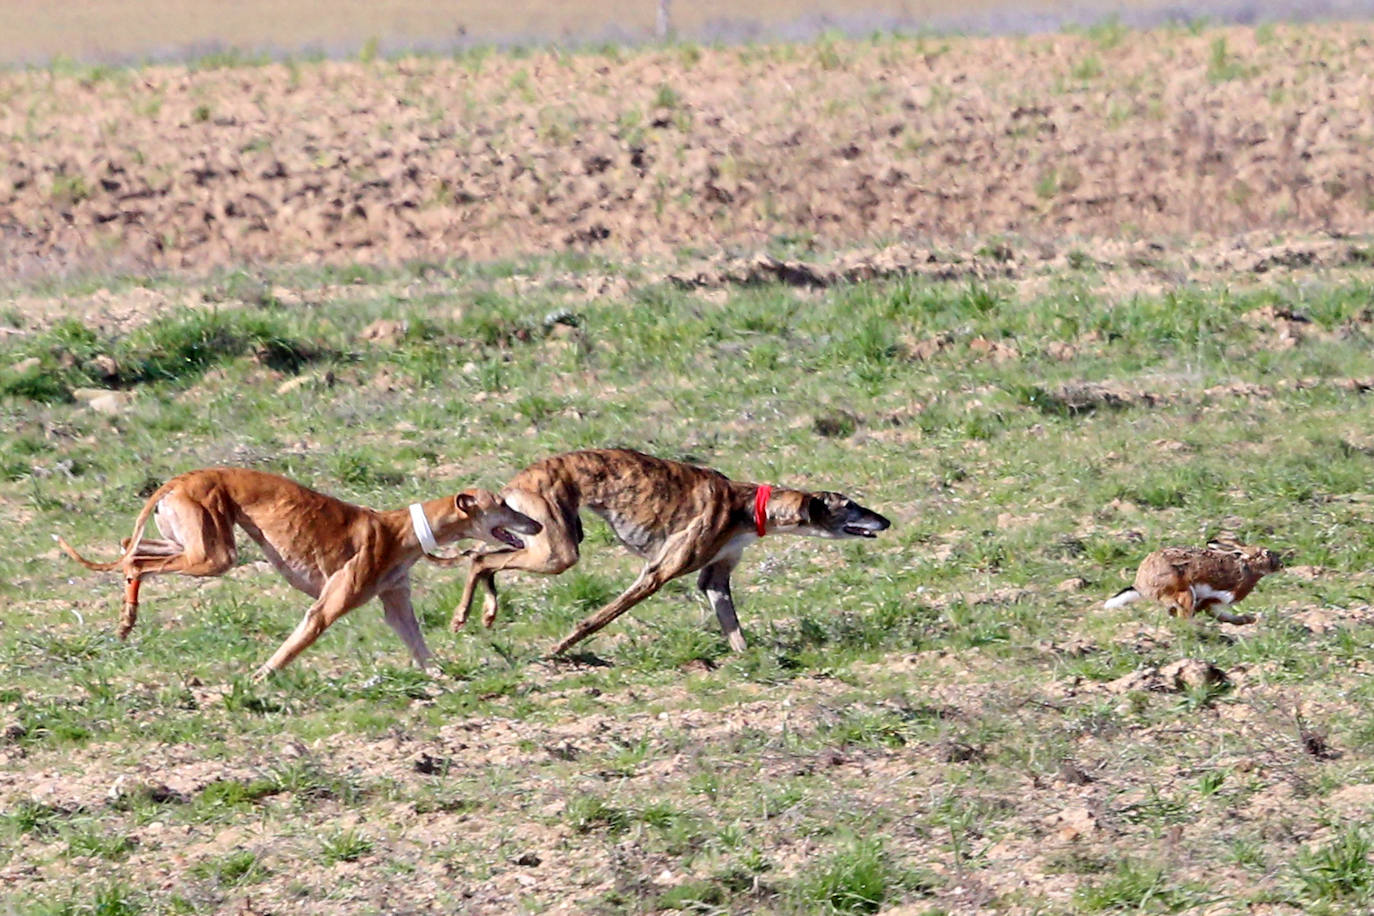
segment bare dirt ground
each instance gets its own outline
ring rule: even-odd
[[[586,40],[601,36],[641,40],[654,34],[657,6],[655,0],[616,0],[551,4],[527,0],[496,4],[386,0],[382,2],[302,0],[271,2],[260,0],[221,5],[209,16],[203,6],[179,0],[153,0],[133,6],[114,0],[52,5],[42,11],[12,0],[0,4],[0,60],[40,61],[58,54],[83,60],[214,47],[293,49],[303,47],[326,49],[356,48],[369,39],[393,46],[445,47],[470,40]],[[818,23],[850,20],[932,22],[975,11],[993,16],[1007,5],[997,0],[979,0],[959,5],[943,0],[874,0],[857,8],[811,0],[768,0],[751,6],[743,23],[738,5],[721,0],[676,4],[671,24],[682,34],[746,33],[773,25],[811,17]],[[1075,7],[1059,0],[1023,4],[1019,12],[1055,16]]]
[[[1355,782],[1314,803],[1314,783],[1330,776],[1300,734],[1302,715],[1325,718],[1337,711],[1329,684],[1295,691],[1266,684],[1272,665],[1221,672],[1191,658],[1139,671],[1103,685],[1062,677],[1046,693],[1018,682],[987,684],[970,663],[944,651],[890,659],[845,678],[813,677],[763,688],[720,713],[690,708],[701,672],[683,672],[686,687],[601,694],[596,711],[534,724],[503,716],[469,718],[421,736],[398,727],[390,737],[369,741],[342,732],[307,744],[289,738],[232,745],[232,759],[211,759],[196,745],[161,745],[132,759],[118,745],[86,748],[86,769],[73,775],[60,757],[33,756],[0,781],[0,794],[75,812],[117,810],[121,798],[150,794],[162,800],[163,817],[149,816],[123,869],[150,886],[181,887],[190,864],[249,849],[274,873],[220,905],[217,912],[303,912],[442,912],[455,905],[470,913],[660,911],[650,902],[624,907],[624,896],[652,899],[675,886],[709,876],[714,857],[702,855],[694,872],[634,832],[605,852],[602,824],[579,822],[578,798],[611,798],[610,815],[705,791],[749,805],[752,784],[800,782],[822,797],[808,815],[784,799],[749,841],[770,844],[777,860],[752,892],[760,905],[813,861],[825,840],[806,824],[829,807],[863,817],[920,805],[948,812],[948,820],[907,817],[894,828],[888,848],[901,856],[923,861],[948,840],[956,845],[951,861],[931,865],[932,899],[892,913],[1085,913],[1099,909],[1074,898],[1079,870],[1108,870],[1165,834],[1171,881],[1209,890],[1192,897],[1164,894],[1164,912],[1220,913],[1245,896],[1255,875],[1240,860],[1219,871],[1190,861],[1189,847],[1212,847],[1283,824],[1291,835],[1270,842],[1285,849],[1329,839],[1334,830],[1313,820],[1339,821],[1368,805],[1374,785]],[[250,781],[283,766],[320,767],[368,780],[364,804],[325,803],[305,828],[294,822],[306,796],[286,791],[267,798],[256,822],[173,824],[167,813],[218,784]],[[929,739],[897,747],[813,746],[816,736],[858,717],[886,717],[911,705],[944,723]],[[1133,729],[1128,751],[1113,717],[1148,703],[1180,703],[1207,676],[1235,685],[1232,704],[1199,710],[1189,720]],[[348,828],[385,836],[378,849],[345,863],[299,861],[301,847]],[[1065,761],[1057,767],[1036,759],[1037,744],[999,781],[977,775],[989,756],[1017,743],[1019,736],[1054,736]],[[859,690],[883,691],[893,678],[927,676],[942,667],[944,683],[915,701],[907,695],[856,704]],[[19,860],[0,872],[0,881],[27,889],[40,878],[24,861],[61,845],[41,836],[23,838]],[[372,797],[387,783],[420,787],[457,786],[458,792],[401,802]],[[584,690],[563,688],[547,673],[527,676],[526,686],[546,680],[543,701],[559,709]],[[1167,630],[1136,625],[1118,637],[1169,651]],[[571,763],[614,754],[639,748],[645,761],[599,769]],[[1230,778],[1222,795],[1197,798],[1199,776],[1216,770]],[[1226,740],[1195,742],[1199,729],[1241,738],[1246,750],[1229,750]],[[961,839],[979,849],[976,871],[965,872],[957,849]],[[1088,645],[1046,647],[1067,659],[1103,651]],[[1294,913],[1292,905],[1276,900],[1256,903],[1250,913]],[[303,899],[302,886],[335,888],[325,899]],[[978,729],[989,716],[1005,731],[992,737]],[[405,861],[404,880],[378,875]],[[997,825],[971,829],[959,819]],[[1365,674],[1352,670],[1342,686]]]
[[[658,28],[656,0],[583,0],[553,4],[524,0],[495,4],[401,0],[249,0],[207,8],[184,0],[149,0],[133,5],[116,0],[37,5],[20,0],[0,0],[0,62],[42,64],[57,58],[102,62],[181,59],[224,49],[278,55],[300,53],[350,54],[370,46],[386,51],[419,50],[449,51],[483,44],[641,42],[656,37]],[[1011,4],[1003,0],[868,0],[858,3],[817,0],[762,0],[744,8],[723,0],[671,3],[668,24],[675,36],[701,41],[813,38],[828,31],[863,37],[875,31],[1014,33],[1050,32],[1069,25],[1087,26],[1111,19],[1139,28],[1204,17],[1213,23],[1367,17],[1374,11],[1371,0],[1216,0],[1187,6],[1148,0],[1119,3],[1043,0]]]
[[[684,251],[751,251],[893,240],[957,246],[999,235],[1149,239],[1216,238],[1243,231],[1347,233],[1368,230],[1374,210],[1374,169],[1367,155],[1374,98],[1374,27],[1342,25],[1138,33],[1107,29],[1084,36],[915,40],[725,49],[684,48],[617,56],[540,53],[533,56],[269,65],[197,71],[183,67],[90,73],[12,72],[0,76],[0,271],[23,277],[83,269],[191,269],[257,262],[355,262],[457,257],[488,259],[579,250],[640,259],[677,257]]]

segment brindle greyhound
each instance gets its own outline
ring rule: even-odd
[[[555,575],[577,563],[583,532],[578,509],[586,507],[608,521],[623,545],[648,561],[638,577],[624,593],[581,622],[552,651],[557,655],[592,634],[678,576],[699,570],[698,587],[705,593],[733,650],[745,649],[730,590],[730,575],[745,548],[768,533],[787,533],[829,538],[870,538],[891,525],[887,519],[838,493],[801,491],[733,481],[714,470],[663,459],[625,449],[599,449],[562,454],[541,460],[517,474],[499,494],[509,505],[543,525],[543,531],[523,547],[480,551],[473,558],[463,594],[450,625],[456,631],[465,624],[477,585],[485,585],[483,623],[491,627],[498,609],[494,573],[508,568]]]
[[[409,569],[423,555],[432,559],[437,546],[463,538],[478,538],[519,550],[525,544],[515,533],[537,535],[540,525],[511,508],[487,490],[476,489],[390,511],[378,511],[337,500],[274,474],[239,468],[213,468],[189,472],[167,481],[149,497],[118,560],[102,564],[89,561],[57,535],[53,537],[67,554],[94,571],[122,570],[127,584],[118,638],[125,639],[137,620],[139,584],[145,576],[167,573],[204,577],[223,575],[238,559],[233,530],[236,524],[260,545],[267,559],[293,586],[316,599],[294,631],[254,676],[258,680],[289,663],[339,617],[379,595],[387,622],[406,644],[418,665],[426,667],[431,656],[416,621],[410,599]],[[146,523],[153,517],[164,539],[143,539]]]

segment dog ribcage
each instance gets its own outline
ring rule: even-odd
[[[655,554],[662,545],[663,540],[659,533],[625,513],[618,513],[608,507],[591,507],[593,512],[609,524],[620,541],[630,550],[640,556],[648,558]]]
[[[294,557],[271,542],[261,530],[247,516],[241,515],[236,521],[246,534],[258,544],[269,563],[294,587],[312,597],[318,597],[325,580],[316,564],[307,559]]]

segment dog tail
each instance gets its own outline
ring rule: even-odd
[[[1105,602],[1104,607],[1108,609],[1112,609],[1123,606],[1138,600],[1141,596],[1140,592],[1133,587],[1127,587],[1116,594]]]
[[[59,535],[54,533],[52,537],[57,544],[65,553],[89,569],[97,571],[109,571],[121,568],[126,561],[135,553],[141,541],[147,523],[160,500],[173,485],[173,481],[168,481],[156,490],[149,498],[136,520],[132,534],[124,554],[117,560],[104,563],[93,562],[83,557]]]

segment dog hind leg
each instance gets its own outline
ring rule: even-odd
[[[627,590],[600,610],[581,621],[569,634],[554,647],[551,654],[557,655],[604,627],[620,615],[656,592],[668,581],[694,569],[702,560],[696,557],[693,546],[701,541],[700,525],[694,525],[671,536],[665,543],[658,556],[644,567],[640,574]]]
[[[139,605],[139,589],[142,578],[153,575],[175,573],[200,577],[221,575],[233,566],[237,556],[231,520],[226,513],[214,512],[196,501],[172,492],[162,500],[157,511],[159,529],[167,527],[170,539],[141,542],[137,551],[124,565],[126,587],[117,636],[125,640],[136,624]],[[152,552],[144,553],[144,545],[152,546]]]
[[[175,556],[184,552],[184,547],[179,543],[171,540],[159,539],[144,539],[139,544],[134,555],[134,559],[143,559],[155,557],[164,557]]]

